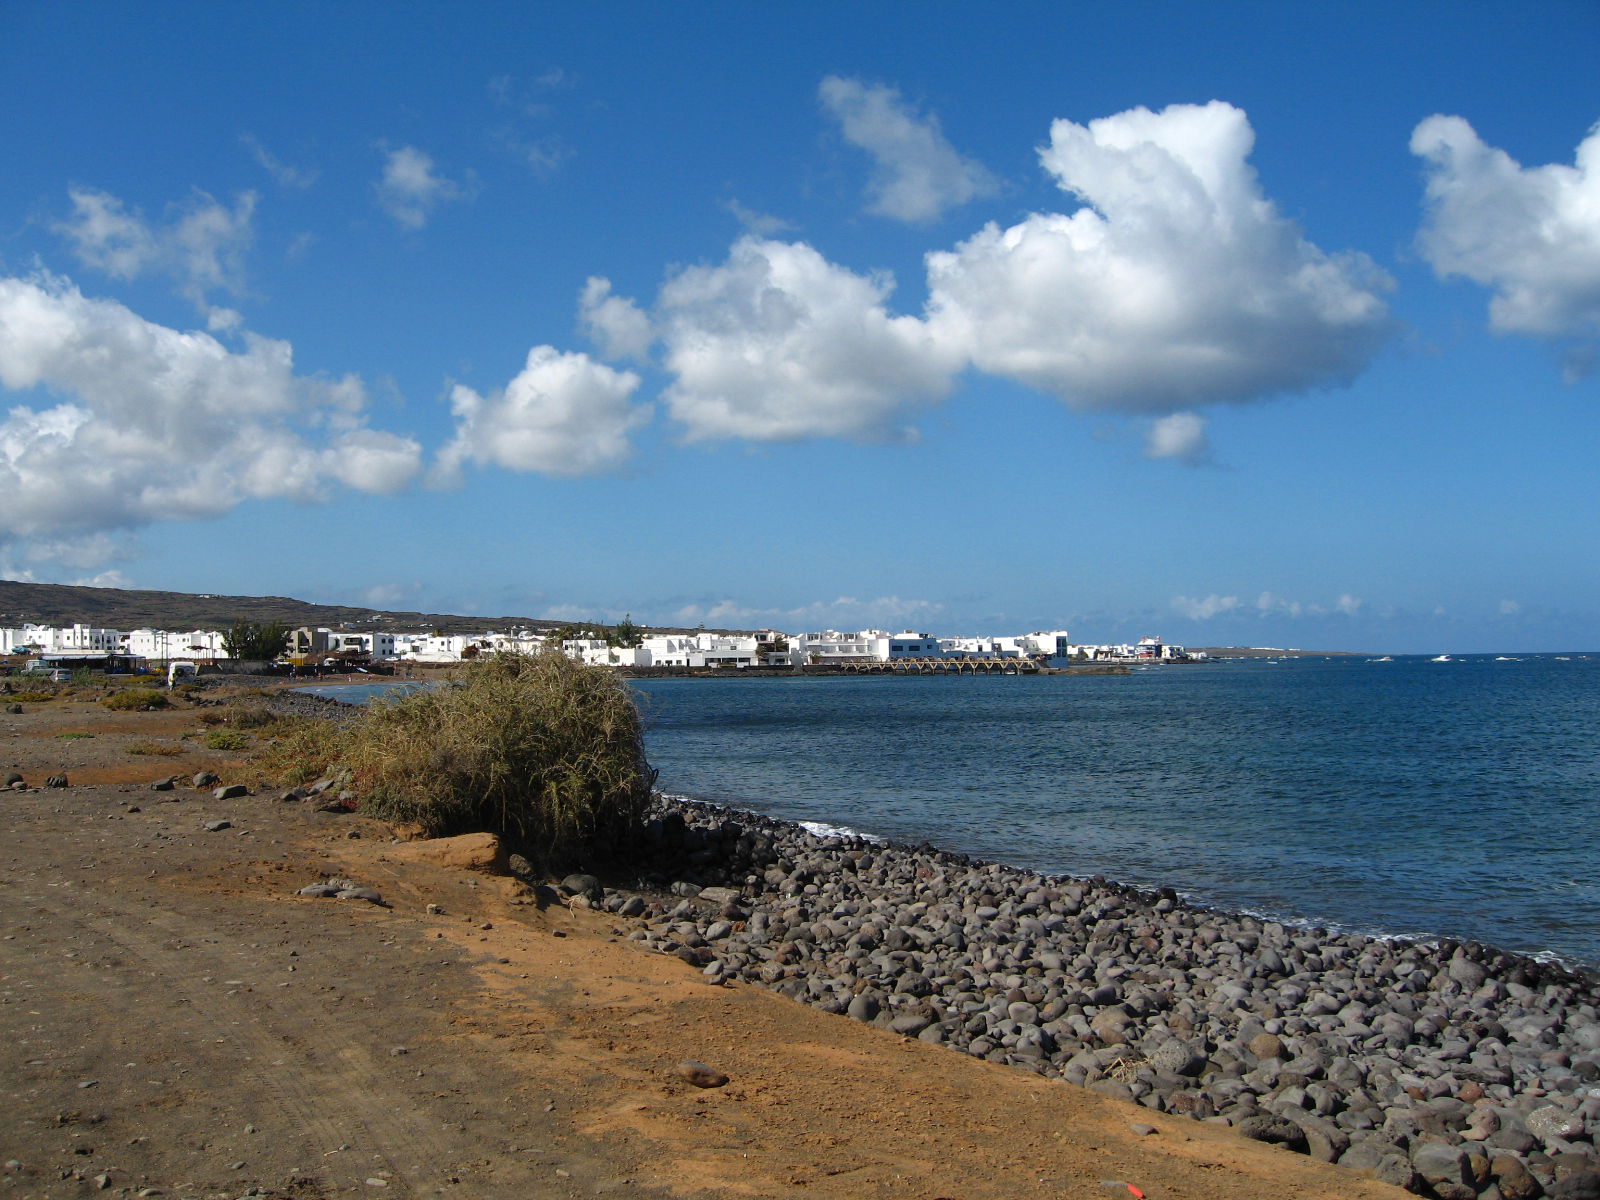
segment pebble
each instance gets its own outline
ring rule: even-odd
[[[603,891],[597,906],[641,919],[628,938],[693,963],[706,981],[754,983],[849,1018],[1171,1113],[1231,1125],[1241,1134],[1370,1172],[1386,1182],[1431,1195],[1516,1200],[1600,1195],[1600,1162],[1592,1133],[1600,1118],[1600,988],[1595,977],[1472,944],[1385,941],[1191,907],[1170,891],[1142,892],[1101,879],[1051,877],[933,849],[819,835],[764,816],[657,796],[644,831],[658,898]]]

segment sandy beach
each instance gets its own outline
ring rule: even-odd
[[[114,714],[89,699],[61,698],[3,714],[5,773],[22,775],[25,788],[0,793],[7,837],[0,870],[0,1059],[8,1093],[0,1190],[19,1196],[135,1195],[312,1197],[342,1195],[1061,1197],[1134,1195],[1212,1200],[1402,1196],[1396,1189],[1302,1156],[805,1007],[754,985],[709,986],[698,969],[627,940],[633,923],[608,913],[544,904],[474,843],[400,843],[383,824],[282,796],[244,754],[205,750],[192,738],[202,709]],[[305,897],[299,889],[335,876],[378,890],[384,903]],[[249,792],[224,802],[190,782],[203,769]],[[681,1065],[692,1059],[729,1076],[724,1087],[695,1087]],[[129,753],[154,743],[178,748],[176,756]],[[152,791],[151,783],[176,774],[172,791]]]

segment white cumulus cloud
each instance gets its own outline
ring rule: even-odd
[[[672,415],[683,423],[690,441],[730,437],[779,441],[821,436],[875,439],[910,436],[899,423],[908,410],[944,396],[961,361],[959,352],[939,342],[924,322],[914,317],[891,315],[884,305],[894,285],[889,275],[861,276],[830,262],[809,245],[744,237],[734,244],[724,265],[683,269],[662,288],[656,315],[666,347],[666,364],[676,377],[664,395]]]
[[[1203,106],[1175,105],[1156,113],[1139,108],[1083,124],[1056,120],[1040,161],[1083,206],[1071,214],[1038,213],[1007,229],[991,224],[951,251],[928,254],[932,324],[942,337],[964,347],[976,367],[1051,392],[1078,408],[1162,413],[1215,402],[1240,402],[1348,381],[1363,369],[1390,329],[1383,295],[1393,284],[1365,255],[1328,254],[1306,240],[1265,195],[1248,160],[1255,136],[1243,111],[1218,101]]]
[[[152,522],[220,515],[248,498],[322,499],[333,481],[373,492],[403,488],[419,470],[421,447],[409,439],[365,427],[365,392],[356,379],[333,380],[295,375],[289,343],[243,333],[244,351],[231,350],[205,332],[182,332],[147,321],[119,303],[86,297],[65,280],[44,276],[0,279],[0,389],[39,396],[11,406],[0,424],[0,540],[68,538],[133,529]]]
[[[206,296],[219,289],[238,295],[244,287],[244,257],[254,240],[255,192],[240,193],[231,209],[199,190],[183,203],[174,206],[166,223],[152,223],[111,194],[90,188],[71,188],[72,215],[55,226],[68,240],[79,261],[116,279],[131,280],[152,272],[170,277],[183,295],[209,314],[214,328],[226,328],[237,323],[238,314],[229,309],[210,307]]]
[[[629,358],[642,359],[646,357],[656,334],[650,318],[632,299],[612,294],[610,281],[602,277],[590,277],[581,291],[579,301],[580,321],[585,332],[600,348],[603,356],[609,359]]]
[[[1490,324],[1496,331],[1548,338],[1578,338],[1592,345],[1600,335],[1600,124],[1578,146],[1574,165],[1553,164],[1524,168],[1503,151],[1485,144],[1467,121],[1457,116],[1434,115],[1417,125],[1409,147],[1426,162],[1427,179],[1424,220],[1418,240],[1424,257],[1441,277],[1463,276],[1492,289]]]
[[[380,204],[398,224],[407,229],[418,230],[424,226],[437,208],[446,203],[465,198],[468,190],[461,184],[437,173],[434,161],[430,155],[410,145],[386,151],[383,173],[377,187]]]
[[[649,407],[630,403],[641,380],[637,374],[614,370],[582,353],[561,352],[547,345],[531,348],[524,367],[503,389],[485,396],[463,385],[454,386],[450,402],[458,423],[454,439],[441,451],[434,475],[435,483],[448,486],[459,480],[463,464],[470,462],[512,470],[567,477],[596,474],[618,468],[632,455],[631,431],[649,417]]]
[[[936,116],[918,114],[894,88],[831,75],[822,81],[818,92],[825,109],[839,124],[846,141],[870,154],[875,166],[868,190],[871,200],[869,211],[907,222],[926,222],[938,218],[945,210],[997,192],[998,182],[984,166],[959,154],[944,136]]]

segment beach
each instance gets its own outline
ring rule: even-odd
[[[552,903],[481,856],[397,842],[381,823],[282,796],[243,756],[201,749],[187,738],[201,710],[117,714],[89,701],[58,700],[0,713],[6,772],[24,776],[25,789],[0,792],[5,927],[0,942],[0,1073],[9,1082],[0,1191],[19,1196],[137,1195],[306,1197],[351,1195],[1056,1197],[1143,1193],[1194,1199],[1399,1196],[1377,1181],[1238,1136],[812,1009],[743,982],[716,986],[678,957],[646,953],[628,935],[643,923],[602,911]],[[304,897],[301,889],[337,876],[377,889],[384,903]],[[200,769],[249,791],[225,802],[191,784]],[[724,1087],[697,1088],[679,1070],[690,1059],[729,1075]],[[182,756],[129,755],[128,746],[166,741]],[[179,773],[170,792],[150,788]]]
[[[934,850],[815,835],[788,823],[663,796],[633,871],[551,881],[517,878],[514,861],[481,838],[408,843],[383,824],[260,776],[248,753],[208,751],[191,738],[207,708],[115,714],[88,700],[58,699],[5,714],[6,762],[24,786],[0,793],[7,829],[0,1021],[12,1094],[3,1187],[20,1196],[71,1196],[94,1190],[185,1196],[500,1195],[1015,1197],[1135,1194],[1196,1198],[1401,1196],[1584,1196],[1593,1185],[1589,1087],[1597,1029],[1591,980],[1475,947],[1418,947],[1298,930],[1191,908],[1170,895],[1039,876]],[[723,1086],[699,1087],[687,1063],[702,1063]],[[164,741],[177,756],[128,753]]]

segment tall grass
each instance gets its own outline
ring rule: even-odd
[[[336,762],[349,770],[362,810],[385,819],[418,824],[432,836],[489,830],[542,857],[557,858],[583,845],[624,840],[640,825],[654,777],[644,757],[640,719],[627,686],[608,669],[576,663],[556,650],[535,655],[501,654],[474,664],[456,684],[379,701],[337,736]]]

